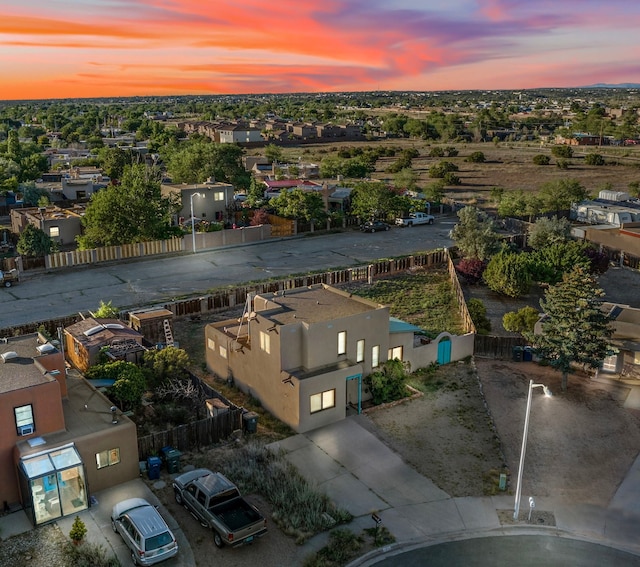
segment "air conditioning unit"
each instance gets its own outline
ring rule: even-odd
[[[26,425],[18,427],[18,431],[20,436],[24,436],[32,434],[34,430],[33,424],[29,424],[31,425]]]

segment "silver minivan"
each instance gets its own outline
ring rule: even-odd
[[[178,546],[175,538],[164,520],[155,507],[142,498],[132,498],[117,503],[113,508],[111,516],[111,522],[114,532],[119,533],[131,551],[131,557],[134,565],[153,565],[176,555],[178,551]]]

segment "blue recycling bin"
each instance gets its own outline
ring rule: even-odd
[[[160,471],[162,463],[161,458],[157,457],[149,457],[147,460],[147,468],[148,478],[151,480],[156,480],[160,478]]]

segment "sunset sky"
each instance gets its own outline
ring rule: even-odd
[[[639,0],[323,0],[65,0],[0,0],[0,99],[36,99],[149,95],[312,92],[394,90],[514,89],[583,86],[595,83],[640,82],[640,4]]]

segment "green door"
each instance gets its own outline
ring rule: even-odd
[[[446,336],[439,341],[438,346],[438,355],[437,362],[442,365],[451,362],[451,342],[450,337]]]

